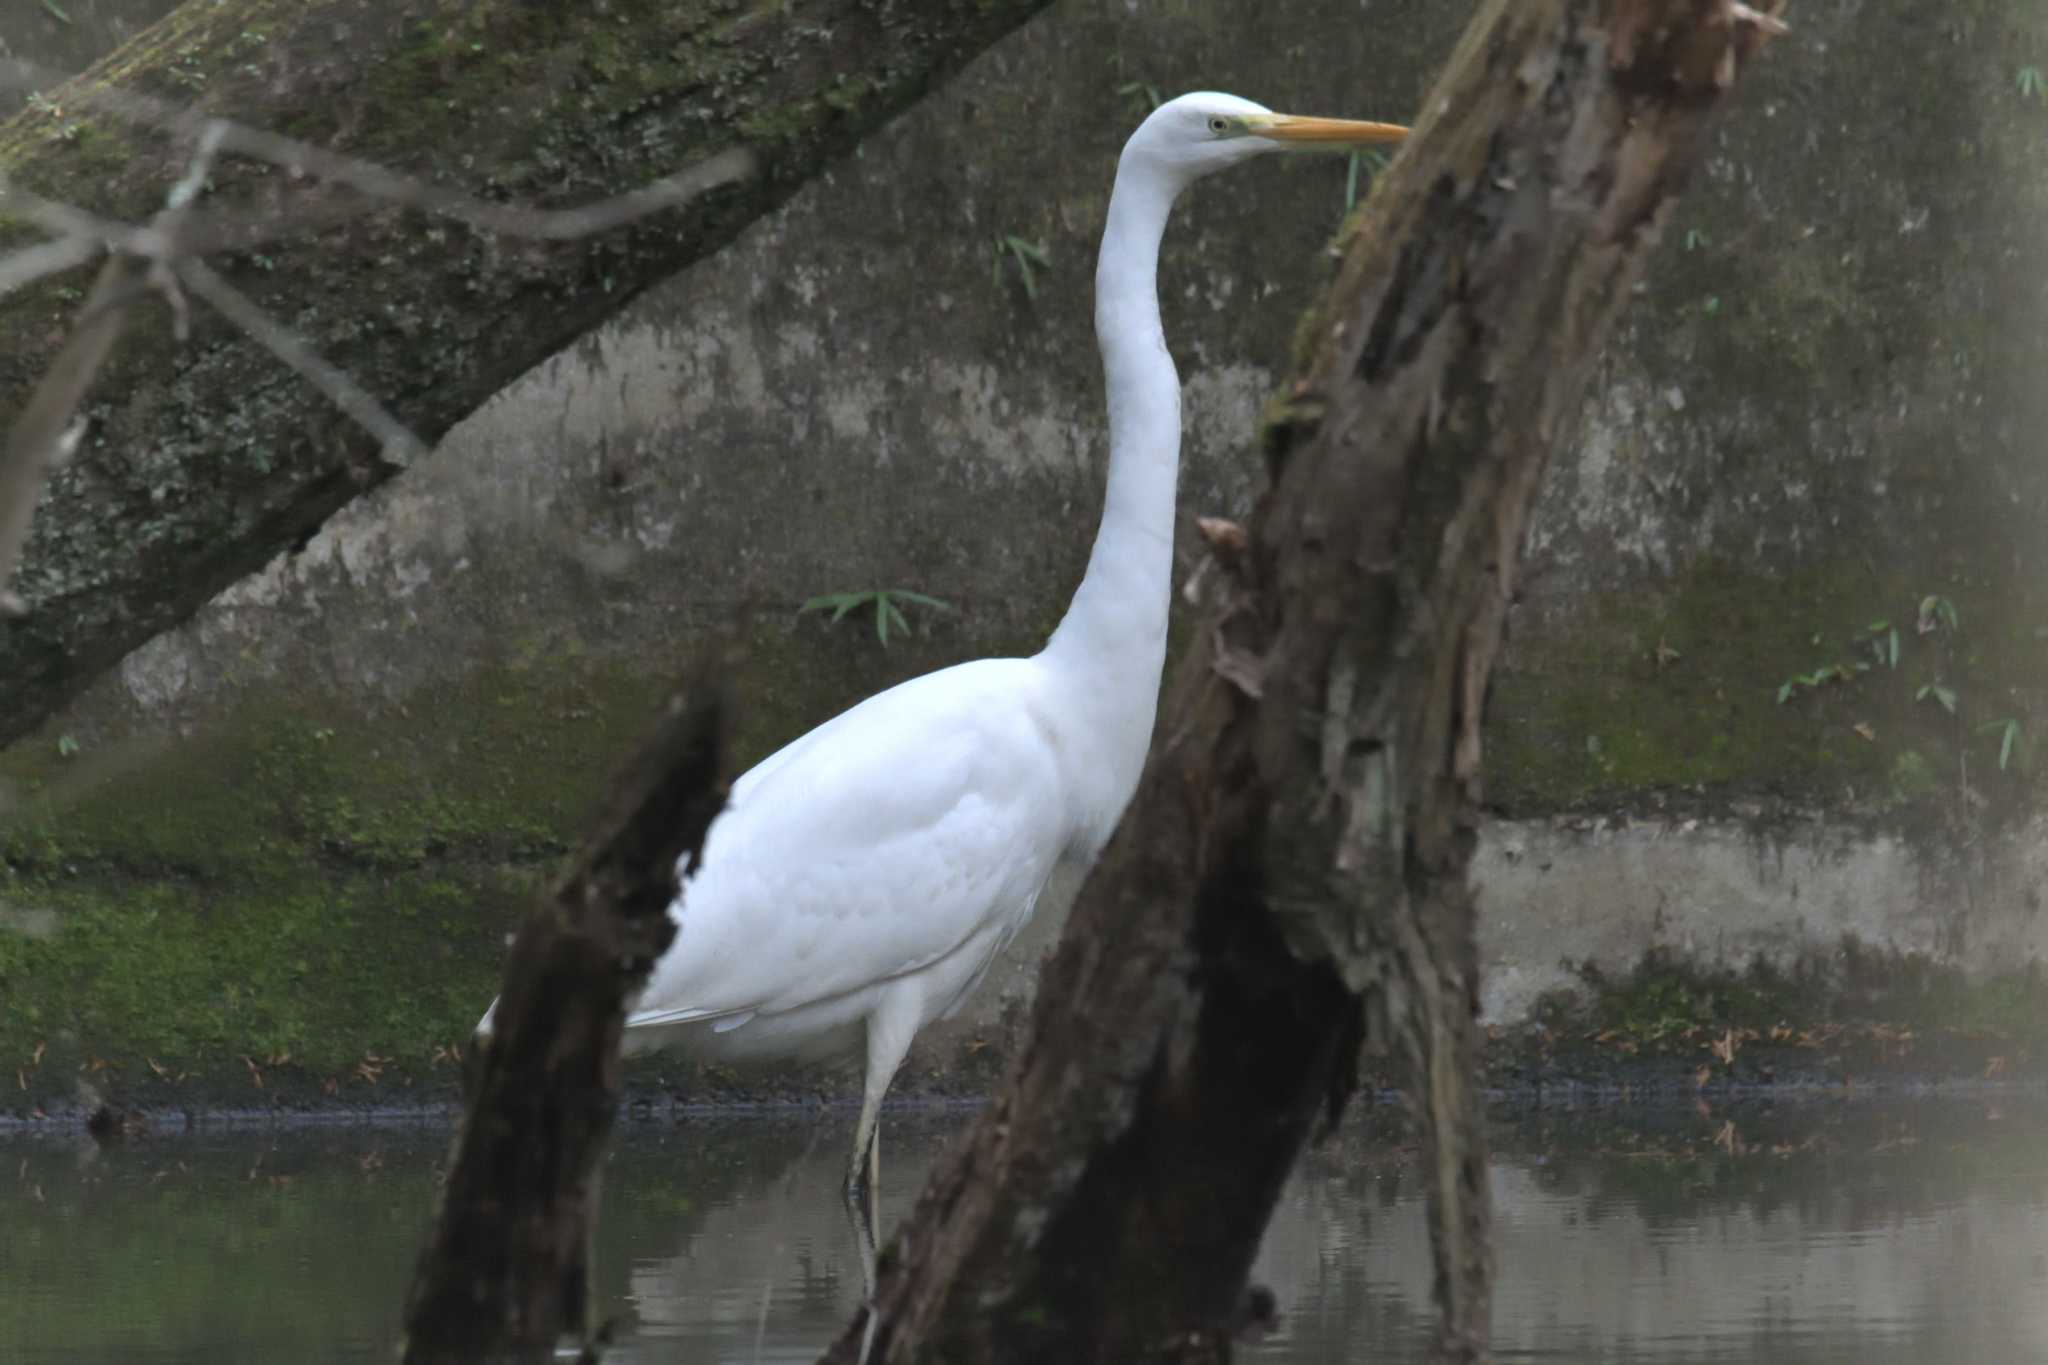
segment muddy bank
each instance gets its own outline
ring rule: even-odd
[[[1994,1037],[1947,1033],[1903,1038],[1882,1026],[1844,1027],[1789,1039],[1749,1038],[1739,1031],[1683,1032],[1650,1044],[1534,1025],[1496,1032],[1483,1059],[1490,1116],[1501,1123],[1553,1122],[1558,1114],[1578,1114],[1580,1122],[1634,1129],[1736,1108],[1763,1114],[1780,1105],[1793,1107],[1915,1099],[1975,1106],[2048,1099],[2048,1051]],[[444,1078],[398,1083],[390,1094],[334,1097],[306,1078],[279,1074],[260,1097],[206,1086],[175,1094],[113,1088],[43,1102],[0,1106],[0,1135],[38,1134],[114,1141],[146,1141],[194,1133],[353,1125],[450,1131],[460,1112],[460,1090]],[[852,1116],[858,1109],[858,1089],[828,1084],[829,1076],[787,1075],[770,1084],[704,1077],[682,1082],[644,1067],[631,1077],[620,1110],[620,1138],[645,1127],[757,1117]],[[887,1112],[896,1117],[973,1111],[986,1101],[995,1077],[970,1085],[951,1072],[909,1079],[892,1089]],[[1390,1073],[1367,1060],[1353,1121],[1385,1126],[1386,1140],[1398,1146],[1408,1141],[1403,1098]]]

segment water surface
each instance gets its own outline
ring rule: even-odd
[[[1824,1104],[1719,1112],[1532,1114],[1498,1128],[1493,1169],[1501,1267],[1495,1333],[1500,1360],[1881,1365],[2048,1361],[2048,1108],[2037,1101],[1982,1098],[1894,1104]],[[447,1145],[440,1129],[383,1127],[150,1138],[107,1150],[46,1139],[0,1140],[0,1360],[28,1365],[118,1362],[388,1361],[404,1289]],[[836,1112],[796,1119],[638,1124],[627,1131],[607,1170],[597,1279],[603,1309],[618,1322],[616,1363],[809,1361],[853,1311],[859,1276],[835,1191],[852,1115]],[[1265,1365],[1414,1358],[1428,1318],[1427,1240],[1413,1156],[1369,1119],[1310,1156],[1288,1187],[1255,1271],[1281,1301],[1281,1331],[1242,1356]],[[928,1165],[967,1113],[889,1115],[883,1193],[888,1217],[906,1210]]]

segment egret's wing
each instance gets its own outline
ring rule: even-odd
[[[910,973],[950,953],[997,919],[1022,919],[1060,854],[1066,826],[1056,753],[1034,713],[1038,677],[1028,661],[996,660],[941,671],[882,693],[798,740],[736,783],[733,803],[708,832],[703,863],[680,896],[677,940],[656,967],[629,1026],[642,1026],[791,1010]]]

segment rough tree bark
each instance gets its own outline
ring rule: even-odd
[[[1483,1133],[1475,1076],[1477,977],[1473,898],[1465,877],[1480,789],[1480,718],[1533,493],[1549,452],[1572,428],[1593,360],[1743,60],[1777,23],[1726,0],[1489,0],[1424,108],[1415,136],[1376,189],[1311,331],[1313,347],[1266,433],[1271,481],[1225,591],[1176,676],[1141,789],[1042,978],[1029,1040],[998,1097],[943,1165],[883,1260],[875,1360],[1127,1362],[1227,1359],[1251,1260],[1278,1191],[1314,1124],[1342,1109],[1363,1035],[1396,1055],[1421,1133],[1434,1243],[1437,1359],[1486,1358],[1491,1267]],[[854,1360],[864,1324],[856,1321],[826,1359]]]
[[[629,228],[563,242],[515,240],[394,209],[352,217],[304,239],[217,258],[216,265],[431,442],[508,381],[608,316],[643,288],[710,252],[1049,0],[793,0],[781,4],[663,0],[195,0],[0,128],[0,171],[40,193],[134,224],[148,221],[191,150],[95,109],[99,89],[146,93],[341,150],[493,200],[564,206],[621,194],[731,148],[755,153],[758,175]],[[92,428],[78,456],[54,477],[16,586],[31,615],[0,626],[0,744],[23,734],[103,668],[311,531],[344,502],[394,472],[371,439],[258,347],[199,310],[193,342],[174,347],[161,309],[143,309],[95,391]],[[66,277],[0,299],[0,415],[15,412],[76,318],[76,292]],[[333,213],[321,189],[271,166],[228,158],[215,168],[209,210],[243,202],[266,212]],[[0,248],[23,239],[0,217]]]
[[[420,1260],[407,1306],[405,1362],[548,1361],[563,1333],[587,1334],[587,1241],[596,1206],[599,1166],[621,1097],[620,1045],[626,1001],[675,934],[666,909],[676,893],[678,858],[694,857],[726,797],[724,700],[716,687],[698,683],[672,698],[660,725],[614,786],[611,806],[570,868],[522,927],[508,961],[491,1044],[474,1059],[476,1078],[433,1232]]]

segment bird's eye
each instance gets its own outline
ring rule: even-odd
[[[1214,115],[1208,119],[1208,128],[1213,134],[1220,135],[1227,133],[1231,128],[1231,121],[1226,116]]]

